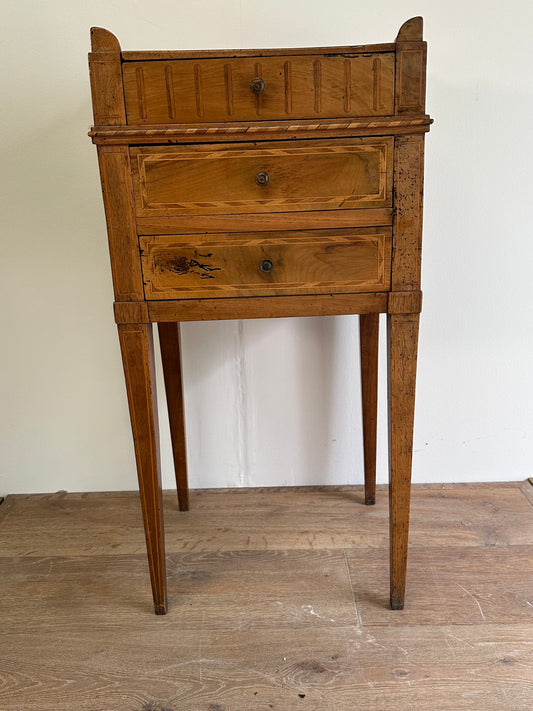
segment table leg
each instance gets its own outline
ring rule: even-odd
[[[158,426],[154,365],[153,338],[151,323],[131,324],[118,324],[119,334],[134,442],[140,493],[154,605],[156,614],[166,614],[167,602],[165,554]]]
[[[158,327],[166,395],[174,462],[179,508],[183,512],[189,509],[189,494],[187,474],[186,443],[183,393],[181,367],[181,354],[179,324],[172,322],[159,322]]]
[[[365,490],[365,504],[370,505],[375,504],[376,486],[376,450],[377,416],[378,372],[379,314],[373,313],[359,315],[362,405],[364,452]]]
[[[387,331],[388,349],[389,443],[389,494],[390,516],[390,601],[392,609],[403,609],[405,594],[409,523],[413,434],[419,313],[409,313],[407,314],[389,314]]]

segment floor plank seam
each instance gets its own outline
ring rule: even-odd
[[[343,551],[344,558],[348,580],[349,585],[351,590],[353,603],[355,608],[357,623],[357,627],[362,631],[363,625],[360,610],[359,604],[358,603],[356,591],[352,582],[352,581],[346,549],[342,549]]]

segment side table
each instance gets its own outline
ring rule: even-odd
[[[108,234],[118,329],[132,426],[155,612],[163,615],[167,609],[165,557],[152,325],[158,324],[180,509],[188,509],[188,494],[179,327],[181,321],[349,314],[359,314],[360,333],[366,504],[375,502],[378,327],[380,313],[387,313],[390,463],[390,599],[393,610],[404,607],[418,330],[421,301],[420,283],[424,136],[432,121],[425,113],[426,44],[422,39],[422,18],[416,16],[402,25],[395,43],[347,47],[200,51],[122,51],[116,37],[104,28],[91,29],[92,50],[89,56],[94,122],[90,135],[97,147]]]

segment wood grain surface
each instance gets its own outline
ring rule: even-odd
[[[363,208],[350,210],[325,210],[306,212],[261,213],[251,216],[246,214],[216,215],[187,215],[167,217],[157,217],[137,218],[137,228],[139,235],[191,234],[192,241],[195,233],[225,232],[242,232],[250,228],[251,219],[253,222],[253,230],[257,232],[280,231],[303,229],[352,228],[378,226],[388,226],[392,224],[392,208]]]
[[[272,120],[299,118],[391,115],[394,111],[394,87],[395,53],[359,54],[353,56],[327,55],[323,51],[314,55],[284,55],[265,57],[216,58],[204,59],[193,58],[163,61],[129,62],[123,65],[124,90],[128,124],[141,125],[146,124],[191,123],[235,121]],[[255,94],[250,85],[254,79],[262,79],[263,90]]]
[[[325,315],[356,314],[377,312],[382,313],[387,311],[388,293],[355,294],[341,294],[276,296],[271,298],[257,297],[248,297],[196,299],[185,299],[169,301],[160,300],[148,302],[149,317],[152,322],[169,321],[184,321],[253,318],[302,317]]]
[[[384,136],[423,133],[428,132],[433,120],[427,115],[397,115],[390,117],[365,117],[345,119],[331,119],[284,121],[258,121],[253,123],[241,122],[190,124],[170,124],[143,126],[94,126],[88,133],[95,144],[128,144],[132,145],[196,143],[211,142],[215,139],[227,142],[281,139],[326,138],[358,136]]]
[[[294,294],[320,294],[388,291],[390,287],[391,228],[362,229],[293,231],[269,233],[236,233],[195,236],[192,241],[187,235],[149,236],[139,238],[146,300],[185,298],[255,296]]]
[[[363,437],[365,479],[365,504],[370,505],[375,504],[376,488],[376,464],[377,430],[378,384],[378,358],[379,336],[379,314],[361,314],[359,318],[360,350],[361,391],[362,405]]]
[[[389,458],[389,500],[390,550],[390,600],[392,609],[403,609],[405,593],[409,525],[414,413],[419,317],[418,313],[387,315],[388,373]]]
[[[390,207],[392,198],[392,165],[393,141],[391,137],[365,138],[301,141],[289,144],[266,142],[186,146],[132,147],[130,150],[137,217],[282,212],[311,210]],[[264,185],[257,182],[260,174],[266,176]]]
[[[182,366],[180,328],[179,323],[169,323],[158,323],[158,331],[164,379],[173,455],[175,473],[179,506],[180,510],[185,511],[189,509],[189,497],[187,467],[187,456],[184,403],[182,376]]]
[[[423,139],[431,120],[425,113],[426,46],[422,39],[423,20],[418,16],[402,24],[395,44],[335,49],[250,50],[122,53],[117,37],[100,27],[92,30],[92,51],[89,56],[95,125],[90,133],[98,147],[115,293],[115,307],[125,371],[155,606],[157,612],[165,613],[165,563],[150,322],[162,322],[162,350],[180,502],[186,509],[185,440],[177,339],[172,337],[171,321],[301,316],[342,313],[362,315],[363,384],[367,503],[374,500],[375,386],[376,314],[389,311],[391,605],[398,610],[404,606],[418,322],[421,301],[420,282],[423,176]],[[291,534],[285,530],[284,549]],[[246,530],[257,531],[252,521]]]
[[[221,49],[167,50],[131,50],[122,52],[122,58],[125,62],[138,61],[147,61],[195,58],[212,58],[261,57],[267,57],[283,55],[300,56],[312,55],[320,53],[333,54],[362,54],[395,52],[395,43],[380,43],[374,44],[316,47],[267,48],[253,49]],[[420,20],[423,18],[411,18]],[[408,24],[409,20],[404,26]]]
[[[145,530],[148,560],[150,570],[155,610],[156,614],[166,614],[166,585],[164,532],[157,402],[155,386],[153,337],[151,324],[119,324],[118,329],[136,458],[141,505]]]
[[[0,571],[2,610],[0,633],[0,708],[4,711],[295,711],[434,709],[449,711],[529,711],[533,701],[533,504],[527,497],[531,483],[413,487],[411,550],[409,560],[408,605],[400,612],[388,608],[387,489],[378,485],[376,507],[365,507],[363,487],[192,491],[192,511],[180,514],[174,491],[164,494],[168,544],[169,614],[163,617],[153,616],[138,493],[22,495],[8,497],[0,507]]]

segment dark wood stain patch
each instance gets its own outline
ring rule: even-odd
[[[213,253],[201,254],[195,251],[194,258],[189,258],[185,255],[162,254],[156,257],[154,261],[154,266],[162,272],[169,271],[180,275],[193,274],[197,274],[203,279],[213,279],[214,277],[210,272],[221,271],[221,267],[215,267],[204,261],[199,260],[211,259]]]

